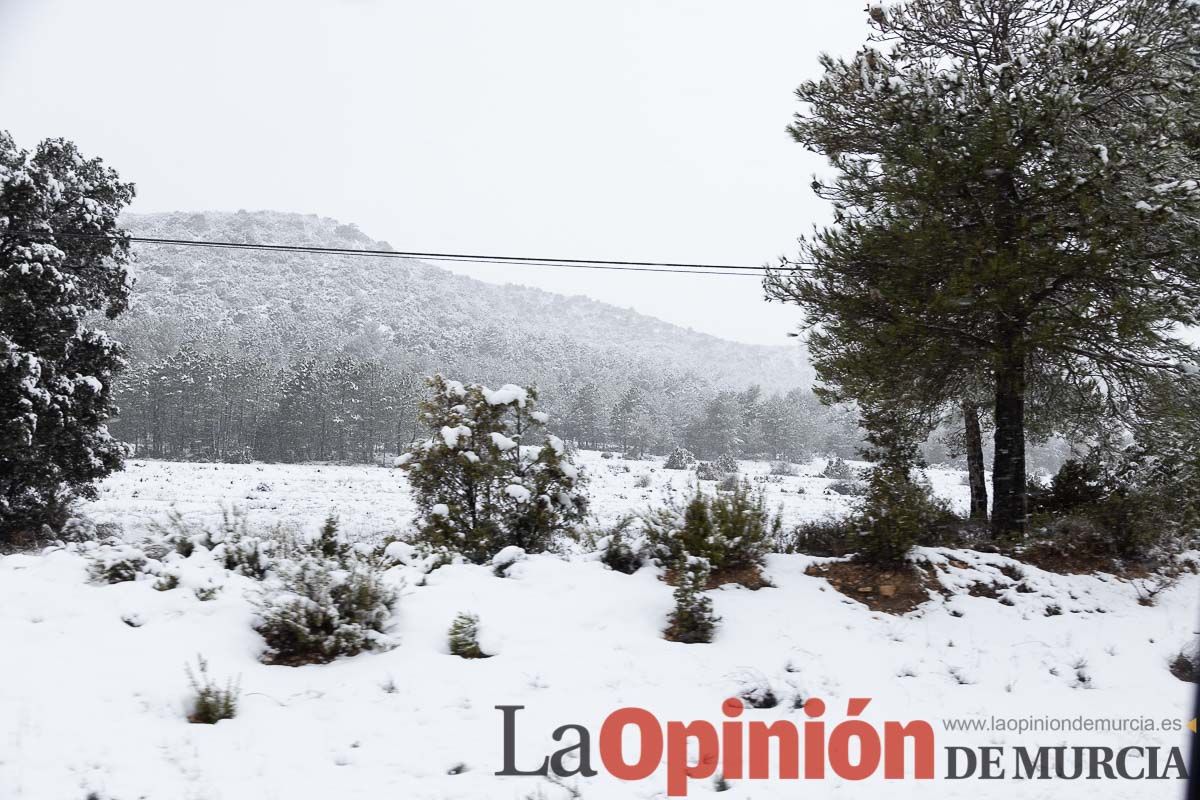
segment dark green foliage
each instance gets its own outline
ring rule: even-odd
[[[114,415],[113,382],[124,363],[119,345],[87,325],[96,314],[112,319],[125,310],[129,297],[127,236],[118,226],[117,217],[134,196],[134,189],[96,159],[85,159],[73,144],[61,139],[44,140],[33,153],[18,149],[9,135],[0,130],[0,544],[31,541],[67,522],[73,497],[94,498],[93,483],[121,467],[125,449],[107,433],[106,422]]]
[[[397,596],[368,566],[352,561],[347,567],[326,558],[309,555],[277,565],[279,583],[267,585],[256,601],[260,619],[255,628],[267,642],[268,650],[263,659],[266,663],[296,665],[327,662],[344,655],[354,655],[367,650],[386,649],[391,645],[385,633]]]
[[[793,530],[790,540],[782,543],[781,552],[796,553],[826,557],[840,557],[852,554],[859,549],[860,541],[859,533],[849,520],[831,519],[815,520],[802,523]]]
[[[543,552],[551,546],[555,537],[583,519],[587,507],[583,477],[568,458],[561,440],[544,432],[546,416],[536,410],[537,393],[532,389],[506,386],[494,391],[478,384],[468,386],[436,376],[429,380],[430,396],[422,406],[422,419],[433,437],[413,446],[404,464],[418,507],[421,539],[432,546],[448,548],[477,563],[484,563],[506,546],[518,546],[528,552]]]
[[[663,636],[670,641],[690,644],[711,642],[719,618],[715,617],[712,610],[712,600],[703,593],[710,577],[710,569],[703,559],[696,558],[690,559],[685,558],[676,562],[677,585],[673,594],[675,606],[669,620],[669,626]]]
[[[697,480],[718,481],[723,477],[723,473],[715,467],[713,463],[709,462],[699,462],[696,467],[696,474]]]
[[[189,682],[195,694],[187,717],[189,722],[201,724],[214,724],[222,720],[233,719],[236,715],[240,688],[237,680],[231,679],[222,687],[209,675],[207,659],[198,656],[198,672],[194,672],[189,664],[186,668]]]
[[[868,563],[882,565],[897,565],[903,563],[912,547],[934,528],[947,522],[953,516],[944,505],[933,498],[927,488],[916,483],[906,471],[877,467],[870,474],[863,506],[852,516],[851,525],[858,536],[858,559]]]
[[[736,458],[731,454],[727,452],[720,455],[713,463],[713,467],[719,472],[725,474],[732,474],[738,472],[739,466]]]
[[[490,657],[481,648],[478,642],[478,633],[479,619],[476,615],[464,612],[457,615],[449,630],[448,637],[449,649],[451,654],[468,659],[476,659]]]
[[[1098,502],[1105,494],[1101,465],[1094,460],[1070,459],[1064,463],[1047,487],[1034,486],[1030,494],[1030,509],[1033,514],[1044,514],[1056,517],[1074,513],[1082,507]]]
[[[755,492],[747,482],[741,482],[730,491],[711,498],[699,491],[681,508],[673,504],[645,515],[642,519],[648,555],[666,564],[674,564],[688,557],[700,558],[716,572],[755,568],[760,566],[771,542],[781,535],[781,521],[767,510],[762,493]]]
[[[350,545],[341,538],[338,532],[338,519],[332,514],[325,520],[316,543],[316,549],[323,557],[341,562],[345,561],[351,549]]]
[[[632,574],[642,567],[642,558],[628,542],[628,531],[635,521],[634,517],[623,517],[614,527],[609,536],[601,558],[602,562],[615,571],[627,574]]]
[[[694,455],[688,450],[683,448],[676,448],[671,453],[664,463],[664,469],[680,470],[684,470],[692,468],[696,462]]]

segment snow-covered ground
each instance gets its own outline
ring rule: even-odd
[[[596,743],[605,715],[623,706],[644,706],[663,720],[725,720],[720,703],[749,685],[768,685],[781,702],[773,708],[747,709],[742,721],[806,720],[795,699],[824,698],[830,730],[844,717],[848,697],[873,697],[864,720],[929,720],[937,733],[938,780],[734,780],[724,798],[866,797],[1183,798],[1182,781],[945,781],[943,747],[971,745],[1186,746],[1191,732],[1056,733],[947,732],[943,718],[1027,717],[1188,719],[1192,687],[1173,678],[1166,665],[1194,636],[1200,579],[1188,574],[1149,605],[1139,604],[1139,585],[1103,576],[1059,576],[1021,565],[1026,591],[1004,590],[1009,605],[961,590],[970,580],[1001,578],[1005,558],[933,549],[922,554],[943,563],[944,582],[961,588],[902,617],[876,613],[804,573],[811,556],[770,556],[766,572],[774,587],[753,591],[729,586],[711,593],[721,621],[712,645],[683,645],[661,639],[672,595],[653,567],[628,576],[608,570],[590,554],[530,556],[498,578],[490,568],[455,564],[422,576],[415,568],[394,567],[385,578],[403,589],[392,625],[397,648],[302,668],[263,665],[249,601],[255,582],[222,572],[202,551],[185,562],[181,589],[156,591],[151,580],[107,585],[89,584],[83,556],[62,550],[0,558],[0,798],[198,800],[345,798],[566,798],[573,786],[584,799],[664,797],[665,771],[631,784],[609,777],[601,766]],[[292,525],[313,531],[331,511],[356,538],[405,532],[413,509],[400,471],[373,467],[136,463],[106,482],[88,512],[95,520],[120,523],[128,539],[148,535],[171,511],[212,524],[226,507],[243,509],[253,523]],[[584,452],[598,528],[690,485],[690,473],[665,471],[655,462],[608,459]],[[591,730],[593,778],[568,778],[563,787],[535,777],[495,777],[503,764],[502,719],[496,705],[524,705],[517,722],[517,766],[527,769],[564,744],[550,738],[555,727],[575,722]],[[767,464],[743,463],[790,523],[845,512],[849,499],[830,493],[815,461],[794,477],[767,476]],[[210,726],[187,723],[185,664],[204,654],[217,678],[240,676],[242,696],[238,717]],[[465,661],[447,653],[446,631],[457,612],[479,614],[483,648],[496,657]],[[934,489],[961,506],[967,494],[959,473],[932,471]],[[187,588],[213,577],[225,584],[217,598],[203,603]],[[688,796],[712,796],[712,780],[694,780]]]

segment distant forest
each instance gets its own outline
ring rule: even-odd
[[[581,297],[566,297],[520,286],[483,283],[422,262],[139,245],[132,308],[108,329],[126,347],[129,366],[120,379],[118,401],[121,412],[110,428],[142,457],[231,461],[375,461],[403,450],[418,433],[414,426],[426,376],[438,372],[456,380],[536,385],[557,434],[579,446],[634,454],[665,453],[682,445],[705,459],[723,454],[798,459],[817,452],[852,456],[860,442],[854,414],[822,406],[811,392],[812,372],[799,345],[768,347],[733,343]],[[123,220],[133,233],[152,237],[390,249],[352,226],[313,216],[269,212],[134,215]]]

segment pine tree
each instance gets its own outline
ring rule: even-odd
[[[1035,376],[1052,375],[1086,402],[1098,393],[1113,412],[1128,407],[1146,384],[1195,360],[1195,351],[1171,335],[1175,326],[1200,323],[1200,183],[1197,178],[1196,97],[1200,84],[1195,53],[1200,41],[1200,6],[1181,0],[959,0],[915,0],[871,11],[873,42],[850,60],[823,57],[824,77],[801,85],[796,94],[809,106],[790,128],[795,140],[831,159],[838,176],[813,187],[834,205],[836,223],[803,242],[801,257],[767,280],[771,296],[804,305],[818,375],[856,374],[855,390],[879,376],[895,398],[867,392],[860,400],[879,406],[904,406],[916,417],[963,398],[963,390],[981,380],[987,383],[994,425],[993,530],[997,535],[1024,532],[1028,406]]]
[[[467,385],[435,376],[428,381],[430,396],[422,405],[421,418],[433,437],[414,444],[403,463],[414,491],[424,540],[450,549],[482,564],[506,546],[516,546],[533,553],[549,548],[555,535],[582,520],[586,509],[583,474],[569,461],[562,440],[545,432],[548,415],[536,409],[537,391],[506,384],[495,391],[478,384]]]
[[[677,586],[673,594],[675,606],[669,620],[669,626],[663,635],[669,640],[686,644],[711,642],[719,619],[713,614],[712,601],[704,592],[710,575],[710,569],[704,558],[684,557],[676,563]]]
[[[0,131],[0,542],[40,532],[42,526],[58,527],[65,520],[66,506],[73,497],[94,497],[93,483],[121,467],[125,448],[111,437],[105,424],[114,413],[113,379],[124,364],[119,346],[86,324],[90,315],[101,312],[112,320],[126,308],[129,296],[127,235],[117,226],[118,214],[133,199],[135,189],[97,159],[85,159],[72,143],[60,139],[44,140],[33,153],[18,149],[8,133]]]

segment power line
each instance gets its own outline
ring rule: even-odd
[[[151,245],[315,254],[360,257],[416,259],[450,262],[488,263],[530,266],[687,274],[736,276],[761,278],[765,271],[765,267],[675,262],[630,261],[466,254],[344,248],[289,244],[258,244],[221,241],[129,236],[128,240],[134,243]],[[82,238],[113,238],[107,234],[55,232],[55,236]]]

